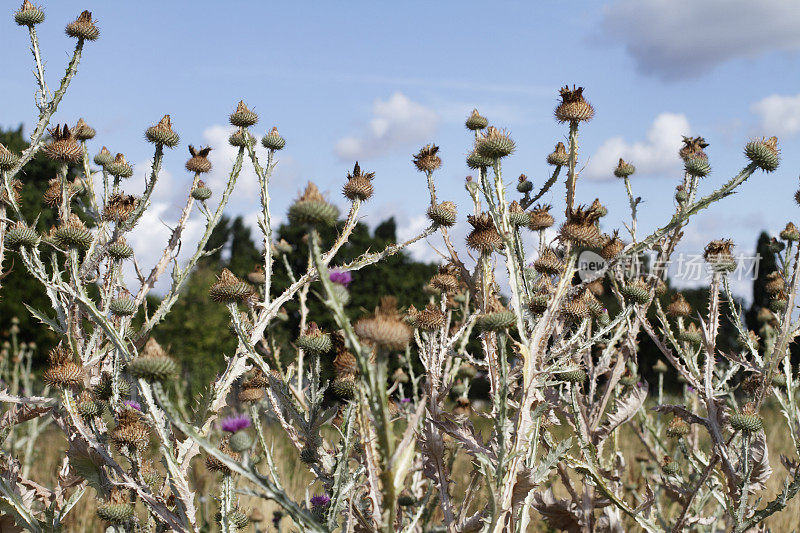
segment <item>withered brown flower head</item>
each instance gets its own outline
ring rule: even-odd
[[[198,173],[206,173],[210,171],[212,167],[212,163],[207,159],[211,149],[210,147],[205,147],[198,149],[191,145],[189,145],[189,152],[191,157],[187,162],[185,166],[188,171]]]
[[[584,206],[579,206],[575,209],[571,210],[567,221],[561,227],[560,232],[560,236],[562,240],[581,246],[594,248],[602,245],[602,237],[599,230],[595,224],[600,217],[598,212]]]
[[[547,248],[542,253],[538,259],[534,263],[534,268],[537,272],[548,275],[558,274],[562,271],[564,264],[552,248]]]
[[[442,162],[440,158],[437,154],[439,150],[439,147],[433,144],[428,144],[420,149],[418,153],[413,156],[413,162],[420,172],[432,172],[441,166]]]
[[[96,131],[87,124],[83,118],[79,118],[79,119],[76,125],[73,129],[73,133],[76,138],[80,141],[90,140],[96,135]]]
[[[728,239],[713,240],[705,247],[704,258],[709,262],[716,262],[716,261],[733,259],[732,254],[732,249],[734,245],[732,241]]]
[[[353,170],[347,177],[347,182],[343,188],[343,193],[345,197],[352,201],[356,200],[367,201],[372,195],[374,190],[372,183],[375,173],[371,172],[362,173],[361,169],[357,161]]]
[[[562,101],[557,107],[555,111],[555,116],[559,122],[578,122],[591,120],[594,115],[594,108],[584,98],[583,93],[584,87],[574,87],[571,89],[567,86],[560,89],[560,96]]]
[[[138,204],[138,199],[134,196],[121,193],[115,193],[109,197],[109,200],[104,208],[102,216],[104,221],[111,221],[119,223],[127,220]]]
[[[81,40],[94,41],[99,37],[100,31],[96,25],[96,21],[92,20],[92,13],[86,10],[80,14],[76,20],[67,25],[65,31],[68,36]]]
[[[48,367],[44,372],[42,376],[45,382],[55,387],[67,387],[79,384],[82,380],[82,370],[80,366],[74,362],[71,352],[67,349],[60,345],[50,350],[48,357]]]
[[[253,290],[251,286],[237,277],[228,269],[224,268],[218,277],[216,282],[211,288],[209,292],[211,300],[222,303],[233,303],[239,301],[247,301],[253,294]]]
[[[503,241],[496,229],[491,214],[484,212],[477,216],[473,215],[468,215],[467,220],[473,227],[473,229],[467,238],[467,245],[471,248],[482,253],[490,253],[503,247]]]
[[[51,207],[57,207],[61,204],[62,198],[62,180],[59,178],[54,178],[48,181],[48,186],[43,195],[43,200],[45,204]],[[68,192],[68,196],[70,197],[75,193],[70,183],[67,184]]]
[[[707,159],[707,155],[705,154],[704,149],[709,146],[703,137],[691,137],[683,136],[682,140],[683,144],[679,151],[679,156],[685,160],[691,157],[699,157]]]
[[[142,422],[140,413],[136,410],[132,408],[125,408],[118,416],[117,426],[110,434],[110,438],[118,448],[124,446],[131,448],[140,449],[144,448],[149,443],[150,435],[148,427]]]
[[[609,261],[621,253],[625,246],[625,244],[619,237],[618,232],[616,229],[612,235],[604,244],[600,252],[601,256],[608,261]]]
[[[53,140],[44,148],[45,154],[50,158],[58,162],[65,163],[74,163],[80,160],[82,153],[81,149],[73,133],[66,124],[58,126],[49,130]]]
[[[391,349],[402,349],[407,345],[411,337],[411,330],[402,320],[396,306],[396,298],[390,296],[381,298],[380,304],[372,316],[360,319],[354,326],[356,334],[364,340],[380,347]]]
[[[312,182],[308,182],[306,188],[298,198],[298,202],[310,201],[327,203],[324,197],[316,185]]]
[[[529,213],[530,220],[528,226],[530,230],[535,231],[542,230],[551,227],[554,223],[554,218],[549,212],[552,206],[548,204],[537,204]]]

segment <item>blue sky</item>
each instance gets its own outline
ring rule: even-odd
[[[504,163],[505,177],[512,186],[521,172],[540,185],[550,171],[543,159],[567,131],[552,118],[559,87],[567,83],[586,87],[585,94],[597,109],[596,118],[582,128],[580,153],[586,166],[579,181],[578,200],[587,203],[597,197],[610,208],[604,229],[620,228],[629,215],[623,185],[610,176],[617,158],[623,155],[640,169],[633,179],[634,193],[643,197],[639,225],[642,234],[666,221],[673,208],[672,194],[682,172],[676,153],[682,135],[703,135],[711,144],[708,151],[714,172],[702,183],[702,192],[714,189],[745,165],[742,148],[751,137],[778,134],[783,155],[782,168],[770,175],[756,174],[736,196],[699,215],[686,232],[684,251],[693,254],[713,238],[733,238],[739,252],[750,252],[761,229],[777,232],[790,220],[800,222],[792,197],[798,186],[800,130],[800,11],[787,0],[709,0],[617,0],[605,2],[520,2],[318,2],[116,2],[60,0],[44,6],[48,19],[38,27],[50,85],[57,85],[74,43],[62,30],[83,8],[93,11],[102,31],[99,41],[87,44],[78,74],[55,119],[72,123],[82,116],[99,132],[92,150],[104,145],[135,163],[135,176],[125,185],[130,193],[140,192],[153,147],[143,141],[143,130],[169,112],[183,143],[168,155],[151,216],[138,227],[134,240],[144,247],[139,259],[146,264],[155,259],[155,242],[166,240],[166,225],[175,220],[191,179],[183,167],[187,144],[211,144],[215,170],[208,182],[220,191],[235,151],[227,145],[227,116],[241,98],[260,115],[258,135],[275,125],[287,140],[274,181],[274,208],[279,217],[307,180],[313,180],[345,211],[346,203],[339,191],[354,160],[375,173],[376,194],[364,210],[364,221],[373,225],[394,214],[404,238],[425,225],[426,184],[410,163],[412,153],[428,142],[439,144],[444,164],[437,177],[440,197],[455,201],[464,215],[470,207],[462,183],[470,171],[463,162],[471,141],[462,123],[473,107],[513,135],[519,150]],[[15,26],[11,14],[18,2],[4,1],[7,15],[0,22],[0,45],[4,74],[0,80],[0,128],[34,123],[32,65],[26,30]],[[255,176],[247,169],[229,210],[254,222],[257,208]],[[563,187],[545,198],[563,210]],[[427,244],[413,250],[419,258],[436,257]],[[200,232],[199,218],[189,226],[188,239]],[[455,229],[459,240],[468,232],[465,220]],[[738,289],[746,297],[749,287],[743,282]],[[442,249],[437,238],[429,244]]]

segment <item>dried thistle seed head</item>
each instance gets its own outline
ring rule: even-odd
[[[206,458],[206,466],[208,470],[222,473],[225,475],[230,475],[231,471],[224,463],[212,455],[208,455]],[[238,462],[241,458],[240,454],[232,450],[229,443],[229,439],[225,438],[221,443],[219,450],[221,453],[229,457],[234,461]]]
[[[561,313],[567,317],[574,320],[581,320],[589,317],[591,313],[587,304],[583,297],[578,296],[567,300],[562,304]]]
[[[427,214],[429,219],[435,223],[445,227],[450,227],[455,224],[457,217],[457,209],[455,204],[449,201],[445,201],[428,208]]]
[[[256,141],[255,137],[247,131],[241,129],[236,131],[229,136],[229,144],[235,147],[245,147],[249,145],[255,145]]]
[[[773,296],[777,295],[786,290],[786,284],[780,272],[779,271],[775,271],[768,274],[764,288],[764,289],[769,295]]]
[[[619,238],[617,230],[611,236],[605,243],[601,249],[600,254],[605,260],[609,261],[618,256],[623,250],[625,246],[624,242]]]
[[[569,155],[566,151],[565,144],[564,146],[563,142],[558,142],[555,147],[553,152],[549,153],[547,157],[547,164],[554,166],[565,166],[569,164]]]
[[[111,175],[118,178],[130,178],[133,174],[133,169],[127,162],[124,155],[121,153],[117,153],[114,159],[105,166],[106,171]]]
[[[82,151],[73,133],[65,123],[63,126],[59,125],[49,130],[52,137],[51,141],[43,150],[48,157],[53,160],[62,163],[75,163],[81,159]]]
[[[441,328],[445,323],[445,315],[437,305],[430,301],[423,310],[416,313],[414,317],[414,322],[415,326],[422,330],[431,331]]]
[[[554,218],[549,212],[552,206],[548,204],[537,204],[529,213],[529,219],[528,228],[533,231],[543,230],[550,227],[554,224]]]
[[[600,218],[598,212],[584,206],[579,206],[571,211],[567,221],[561,227],[560,232],[560,236],[563,241],[570,242],[576,245],[591,248],[596,248],[603,244],[601,235],[595,223]]]
[[[558,274],[563,270],[564,264],[552,248],[546,248],[534,263],[534,269],[541,274],[550,275],[554,275]]]
[[[178,134],[172,128],[170,115],[166,114],[156,125],[147,128],[145,134],[147,141],[154,144],[166,146],[172,148],[178,145],[180,139]]]
[[[115,193],[110,196],[103,210],[102,216],[103,220],[119,223],[127,221],[130,215],[138,205],[138,199],[134,196],[121,193]]]
[[[800,232],[796,226],[790,221],[780,233],[780,239],[788,241],[796,241],[800,240]]]
[[[513,153],[516,147],[514,142],[510,135],[507,131],[502,131],[490,125],[487,130],[476,139],[475,149],[479,155],[494,160],[505,157]]]
[[[335,225],[339,212],[337,208],[326,201],[315,184],[310,181],[305,190],[298,200],[289,207],[288,216],[290,221],[297,224],[314,225],[326,225],[331,226]]]
[[[627,162],[620,158],[617,166],[614,171],[614,175],[618,178],[623,178],[628,177],[634,174],[636,169],[633,165]]]
[[[528,193],[532,191],[533,186],[532,182],[528,180],[527,176],[525,174],[521,174],[518,179],[517,191],[521,193]]]
[[[42,376],[45,382],[55,387],[63,388],[73,386],[79,384],[82,380],[82,370],[80,366],[75,363],[71,352],[60,345],[50,351],[48,357],[48,367],[44,372]]]
[[[685,160],[691,157],[697,157],[708,158],[703,149],[709,146],[703,137],[689,137],[683,136],[682,140],[683,144],[679,151],[679,155],[681,159]]]
[[[7,231],[5,243],[9,248],[31,248],[36,247],[39,241],[39,236],[37,232],[23,223],[18,221]]]
[[[408,343],[411,337],[411,329],[400,318],[399,314],[389,314],[377,310],[373,316],[360,319],[355,325],[354,329],[357,335],[362,339],[379,347],[387,349],[403,349]]]
[[[608,211],[606,207],[602,205],[598,198],[596,198],[589,207],[589,211],[591,211],[598,219],[603,217],[607,215]]]
[[[104,407],[102,402],[97,399],[89,390],[84,389],[77,398],[76,407],[79,414],[83,417],[87,419],[101,415]]]
[[[465,123],[466,128],[473,131],[481,130],[487,127],[489,121],[484,117],[480,115],[477,109],[473,109],[472,113],[467,119]]]
[[[731,251],[734,245],[731,240],[723,239],[710,242],[706,247],[704,253],[704,258],[716,272],[729,272],[736,269],[736,262]]]
[[[48,186],[43,195],[43,200],[46,205],[54,208],[60,206],[62,201],[62,180],[59,178],[54,178],[48,181]],[[75,194],[75,190],[71,183],[67,183],[67,194],[70,199]]]
[[[640,278],[626,284],[622,287],[621,292],[625,299],[635,304],[645,304],[649,302],[650,298],[650,289],[646,282]]]
[[[345,197],[352,201],[358,200],[362,201],[366,201],[372,196],[374,191],[372,183],[375,173],[373,172],[362,173],[357,161],[354,166],[353,172],[348,174],[347,178],[347,182],[343,188],[343,193]]]
[[[277,128],[273,127],[269,132],[262,140],[262,145],[269,150],[273,150],[277,151],[283,149],[286,143],[284,138],[279,134]]]
[[[91,232],[86,227],[74,212],[68,220],[56,228],[52,230],[52,235],[53,241],[59,248],[74,248],[84,250],[88,249],[93,239]]]
[[[81,40],[90,41],[96,40],[100,36],[100,31],[92,17],[91,11],[84,10],[77,18],[77,19],[66,26],[65,31],[68,36]]]
[[[686,173],[694,177],[705,177],[711,172],[711,168],[707,158],[699,155],[693,155],[684,159],[684,168]]]
[[[666,364],[662,359],[659,359],[653,367],[653,371],[658,374],[664,374],[668,372],[668,368]]]
[[[451,294],[458,290],[459,286],[459,281],[453,270],[446,267],[440,267],[439,272],[431,278],[430,285],[432,286],[441,292]]]
[[[672,296],[672,300],[667,309],[668,315],[675,317],[687,317],[691,315],[692,311],[691,305],[686,300],[682,293],[677,293]]]
[[[209,293],[212,300],[221,303],[234,303],[240,301],[245,301],[252,297],[253,291],[251,286],[237,277],[225,267],[217,278],[217,282],[211,287]]]
[[[747,158],[759,168],[766,172],[772,172],[778,168],[780,161],[780,153],[777,146],[778,138],[774,136],[769,138],[763,138],[759,140],[754,140],[748,143],[745,147],[745,154]]]
[[[315,322],[311,322],[304,333],[298,337],[297,342],[298,347],[307,351],[314,355],[318,355],[329,352],[333,346],[332,340],[330,334],[322,331]]]
[[[502,306],[493,306],[493,308],[485,313],[478,316],[475,323],[477,328],[481,331],[502,331],[512,326],[516,320],[516,316],[514,312]]]
[[[592,119],[594,115],[594,108],[584,99],[583,92],[584,88],[580,87],[571,89],[567,86],[560,89],[560,96],[562,100],[555,110],[555,116],[559,122],[575,122],[588,121]]]
[[[191,158],[186,162],[185,167],[188,171],[197,173],[198,174],[211,172],[212,165],[208,158],[211,148],[209,147],[204,147],[197,149],[193,146],[189,144],[189,151]]]
[[[337,376],[333,381],[331,385],[332,391],[336,396],[344,400],[351,400],[355,397],[358,385],[355,376],[352,374],[343,374]]]
[[[243,101],[240,101],[237,106],[235,112],[230,115],[229,118],[231,125],[243,128],[249,127],[255,125],[258,121],[258,115],[246,106]]]
[[[94,155],[94,160],[95,164],[99,165],[105,168],[114,161],[114,157],[111,153],[107,148],[108,147],[103,146],[98,154]]]
[[[10,170],[17,162],[19,158],[9,150],[0,142],[0,170]]]
[[[742,431],[744,433],[754,433],[760,431],[763,427],[763,421],[759,415],[755,406],[752,402],[748,402],[740,411],[731,415],[729,419],[729,423],[734,430]]]
[[[108,253],[111,258],[115,260],[122,260],[130,258],[133,254],[133,250],[127,243],[123,237],[119,237],[110,245],[108,249]]]
[[[112,496],[112,500],[103,502],[99,504],[96,510],[97,517],[104,521],[114,524],[122,524],[127,522],[134,517],[135,508],[133,503],[126,501],[116,501]]]
[[[484,212],[477,216],[471,215],[467,216],[468,221],[473,227],[473,229],[467,238],[467,245],[471,248],[482,253],[490,253],[503,247],[503,241],[496,229],[491,214]]]
[[[508,207],[508,214],[509,222],[513,227],[527,226],[530,222],[530,216],[515,199]]]
[[[249,387],[245,387],[241,389],[238,395],[238,401],[245,403],[254,403],[259,401],[264,398],[265,394],[263,388]]]
[[[392,382],[403,383],[408,383],[410,379],[407,373],[401,367],[397,367],[392,374],[391,378]]]
[[[44,21],[45,17],[45,13],[38,7],[32,4],[29,0],[25,0],[22,4],[19,10],[14,13],[14,18],[16,23],[21,26],[27,26],[31,27]]]
[[[122,296],[112,299],[109,305],[109,310],[113,316],[131,316],[136,313],[138,306],[135,300],[128,295],[122,295]]]
[[[494,164],[494,159],[480,154],[475,148],[466,158],[466,162],[469,168],[474,169],[480,169],[489,167]],[[477,187],[476,185],[473,186]]]
[[[141,413],[137,410],[133,408],[125,408],[118,416],[117,426],[111,431],[110,436],[113,443],[119,448],[123,446],[139,450],[145,449],[149,442],[150,437],[149,428],[141,421]]]
[[[440,167],[442,163],[441,159],[437,154],[439,150],[439,147],[433,144],[428,144],[421,148],[418,153],[413,156],[413,162],[419,171],[424,172],[432,172]]]

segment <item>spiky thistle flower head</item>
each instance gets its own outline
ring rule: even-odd
[[[484,133],[477,138],[475,148],[478,154],[493,160],[505,157],[513,153],[516,147],[515,143],[507,131],[500,130],[490,125]]]
[[[269,150],[273,150],[277,151],[283,149],[286,143],[285,139],[278,133],[277,127],[273,127],[268,133],[262,140],[262,145]]]
[[[172,129],[171,118],[169,114],[165,114],[162,118],[156,125],[147,128],[145,135],[147,141],[154,144],[166,146],[172,148],[178,145],[180,139],[178,134]]]
[[[45,17],[45,13],[38,7],[33,4],[28,0],[24,0],[19,10],[14,13],[14,18],[16,23],[21,26],[27,26],[31,27],[44,21]]]
[[[87,124],[83,118],[79,118],[76,125],[73,129],[73,133],[76,139],[80,141],[84,141],[89,140],[95,137],[96,133],[95,129],[91,127]]]
[[[773,137],[754,140],[748,143],[745,147],[745,154],[747,158],[759,168],[766,172],[772,172],[778,168],[780,161],[780,152],[778,148],[778,139],[774,135]]]
[[[212,164],[208,159],[211,149],[210,147],[203,147],[197,150],[193,145],[189,145],[189,151],[191,158],[186,162],[185,166],[188,171],[197,173],[198,174],[211,172]]]
[[[614,171],[614,175],[618,178],[623,178],[628,177],[634,174],[636,169],[633,165],[627,162],[620,158],[617,166]]]
[[[428,144],[421,148],[418,153],[413,156],[413,162],[419,171],[424,172],[431,172],[439,168],[442,163],[441,159],[437,154],[439,150],[439,147],[433,144]]]
[[[212,300],[222,303],[231,303],[239,301],[246,301],[254,294],[251,286],[237,277],[225,267],[217,278],[217,282],[210,288],[210,296]]]
[[[503,247],[503,242],[502,238],[496,230],[492,216],[488,212],[484,212],[479,215],[468,215],[467,219],[473,229],[467,237],[467,245],[471,248],[482,253],[490,253]]]
[[[356,162],[353,171],[347,175],[347,181],[343,188],[343,193],[345,197],[352,201],[357,199],[361,201],[366,201],[373,195],[374,189],[372,183],[375,173],[373,172],[362,172],[358,162]]]
[[[237,106],[236,110],[228,117],[231,125],[239,127],[249,127],[255,125],[258,121],[258,115],[246,106],[243,101],[240,101]]]
[[[588,121],[592,119],[594,115],[594,108],[585,99],[583,95],[584,87],[574,87],[571,89],[567,86],[561,88],[559,93],[562,101],[556,108],[555,112],[555,116],[559,122],[575,122]]]
[[[312,182],[308,182],[305,190],[300,196],[289,208],[288,217],[293,223],[311,225],[326,225],[331,226],[335,224],[339,214],[338,208],[326,201],[324,197],[316,185]]]
[[[117,153],[113,160],[105,166],[106,171],[114,177],[123,178],[130,178],[133,174],[133,169],[127,162],[123,153]]]
[[[711,266],[715,271],[722,272],[735,270],[736,266],[736,261],[732,254],[732,249],[734,245],[731,240],[725,239],[711,241],[705,248],[704,258]]]
[[[332,269],[329,273],[329,278],[332,282],[343,286],[347,288],[352,281],[352,272],[338,269]]]
[[[45,146],[43,150],[48,157],[53,160],[62,163],[75,163],[81,159],[82,151],[77,141],[75,136],[66,123],[64,125],[57,125],[49,130],[52,138],[50,143]]]
[[[691,137],[683,136],[682,140],[683,144],[679,151],[679,155],[684,161],[692,157],[698,157],[708,159],[704,149],[710,145],[703,137]]]
[[[251,425],[251,421],[249,417],[245,415],[239,414],[237,415],[233,415],[222,420],[220,424],[221,429],[226,432],[235,433],[238,431],[249,428]]]
[[[77,18],[77,19],[66,26],[65,31],[68,36],[81,40],[90,41],[94,41],[100,36],[100,31],[96,24],[96,20],[92,20],[92,13],[85,9]]]

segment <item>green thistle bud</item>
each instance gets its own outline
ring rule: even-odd
[[[649,289],[643,281],[640,279],[634,282],[628,283],[622,288],[621,292],[625,299],[636,304],[646,304],[650,298],[650,293]]]
[[[229,118],[231,125],[244,128],[255,125],[258,121],[258,115],[246,106],[243,101],[240,101],[234,113],[229,116]]]
[[[174,360],[167,356],[159,357],[145,357],[139,356],[128,363],[127,368],[128,372],[136,378],[141,378],[149,381],[164,382],[174,377],[177,373],[177,364]]]
[[[133,249],[127,244],[123,238],[119,238],[119,239],[110,245],[108,249],[108,253],[111,258],[117,260],[123,260],[132,257],[133,253]]]
[[[245,430],[239,430],[232,435],[229,443],[232,450],[238,453],[241,453],[250,449],[253,445],[253,441],[249,433]]]
[[[449,201],[445,201],[434,206],[429,207],[427,213],[429,219],[441,226],[450,227],[455,224],[457,216],[457,210],[455,204]]]
[[[148,141],[154,144],[158,144],[172,148],[179,144],[179,136],[172,128],[170,115],[165,115],[157,125],[146,128],[145,136]]]
[[[680,473],[680,467],[678,463],[674,461],[672,461],[669,457],[665,457],[662,466],[662,471],[668,476],[672,476],[676,475]]]
[[[326,225],[333,226],[338,218],[339,212],[337,208],[326,201],[314,183],[309,182],[305,191],[295,203],[290,206],[288,213],[288,217],[292,222],[297,224],[318,225]]]
[[[473,169],[477,169],[486,168],[492,166],[494,162],[492,158],[482,155],[476,151],[472,151],[468,156],[466,160],[468,167]]]
[[[678,186],[678,187],[675,194],[675,200],[679,203],[683,203],[687,202],[689,198],[689,194],[688,193],[683,187],[684,186]]]
[[[515,148],[515,143],[507,132],[498,130],[493,127],[489,127],[486,132],[476,140],[476,150],[479,154],[492,160],[508,156],[514,152]]]
[[[690,431],[690,426],[686,421],[676,415],[671,421],[668,426],[666,430],[666,435],[671,438],[679,439],[687,435]]]
[[[72,131],[74,135],[77,140],[82,141],[90,140],[96,136],[96,130],[88,125],[83,118],[80,118]]]
[[[480,130],[486,128],[488,124],[488,120],[484,117],[479,114],[477,109],[473,109],[472,113],[467,119],[465,123],[466,128],[473,131]]]
[[[238,278],[228,269],[223,269],[219,276],[217,281],[211,288],[209,292],[211,300],[222,303],[232,303],[249,299],[253,294],[253,290],[251,286]]]
[[[748,403],[743,407],[742,411],[732,414],[729,419],[729,423],[733,429],[745,433],[754,433],[760,431],[763,427],[763,421],[756,411],[754,406]]]
[[[77,217],[74,213],[68,221],[54,230],[53,235],[54,243],[61,248],[74,248],[82,250],[88,249],[92,242],[93,238],[91,233]]]
[[[29,0],[25,0],[19,10],[14,13],[14,18],[16,23],[21,26],[27,26],[31,27],[44,21],[45,17],[45,13],[39,8],[33,5]]]
[[[322,354],[331,351],[333,345],[331,335],[320,330],[315,323],[312,322],[306,332],[298,337],[297,342],[298,347],[316,355]]]
[[[705,177],[711,172],[711,168],[706,157],[699,155],[693,155],[684,160],[684,165],[685,171],[690,175],[696,177]]]
[[[745,154],[748,159],[763,171],[768,172],[772,172],[778,168],[780,160],[779,151],[777,147],[778,138],[773,136],[768,139],[755,140],[746,144],[745,149]]]
[[[587,378],[586,372],[581,369],[575,369],[573,370],[563,371],[555,374],[554,378],[570,383],[583,383]]]
[[[531,192],[533,188],[533,184],[527,178],[526,174],[521,174],[519,178],[518,177],[517,191],[521,193],[527,193]]]
[[[202,180],[199,180],[196,187],[192,189],[191,194],[192,198],[199,201],[206,201],[212,196],[212,192],[210,188],[208,188]]]
[[[249,145],[254,145],[256,141],[255,137],[247,131],[238,130],[233,133],[229,136],[229,142],[232,146],[239,147],[245,147]]]
[[[786,225],[785,229],[780,232],[780,239],[788,241],[796,241],[800,240],[800,232],[796,226],[791,222]]]
[[[39,241],[39,235],[35,230],[19,222],[13,228],[9,229],[6,235],[6,245],[10,248],[35,248]]]
[[[112,379],[110,375],[105,372],[102,376],[100,381],[92,388],[92,392],[96,398],[105,401],[109,400],[112,395]],[[119,393],[122,398],[130,394],[130,385],[125,379],[119,379]]]
[[[357,384],[354,376],[346,373],[345,375],[339,376],[332,382],[331,388],[334,394],[340,398],[346,400],[351,400],[355,397]]]
[[[262,140],[262,144],[265,148],[276,151],[280,150],[284,148],[286,143],[285,139],[279,134],[277,128],[273,127],[270,131]]]
[[[569,155],[566,151],[565,145],[561,142],[558,142],[555,147],[554,151],[547,156],[547,164],[554,166],[565,166],[569,164]]]
[[[113,314],[119,316],[130,316],[135,314],[138,306],[135,300],[129,297],[121,297],[112,300],[109,305],[109,311]]]
[[[408,507],[412,506],[416,504],[416,500],[413,496],[406,492],[402,492],[398,498],[398,504],[402,507]]]
[[[130,178],[133,174],[133,168],[127,163],[123,154],[118,153],[112,162],[106,165],[105,167],[108,173],[115,177],[122,178]]]
[[[505,310],[501,311],[487,313],[479,316],[476,321],[476,326],[482,331],[497,331],[505,329],[513,325],[516,321],[516,316],[514,312],[509,310]]]
[[[100,152],[94,156],[94,163],[100,166],[105,167],[114,162],[114,157],[107,148],[103,146]]]
[[[665,364],[663,360],[659,359],[653,367],[653,371],[659,374],[664,374],[668,372],[668,368],[666,364]]]
[[[125,522],[131,519],[134,514],[134,505],[131,503],[114,503],[108,502],[98,506],[96,513],[100,519],[111,523],[117,524]]]
[[[700,331],[694,324],[690,324],[688,328],[678,331],[678,339],[684,342],[686,342],[694,346],[700,346],[703,341],[702,335]]]
[[[623,178],[628,177],[634,174],[636,169],[633,165],[627,162],[620,158],[618,164],[618,165],[614,171],[614,175],[618,178]]]

